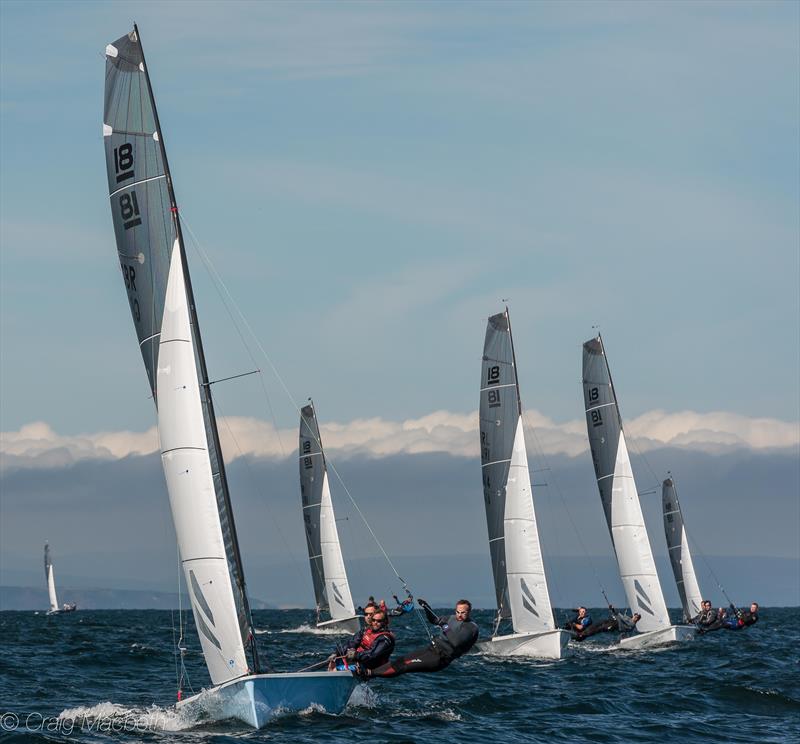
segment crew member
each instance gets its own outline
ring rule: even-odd
[[[329,666],[329,670],[337,669],[353,671],[358,668],[365,669],[372,669],[386,663],[389,659],[395,647],[395,637],[388,627],[388,619],[387,614],[379,610],[371,614],[366,630],[358,632],[342,646],[337,646],[336,652]]]
[[[711,601],[702,599],[700,612],[689,621],[698,626],[698,628],[705,628],[715,623],[718,617],[717,610],[712,607]]]
[[[757,602],[751,603],[749,611],[737,608],[731,603],[727,611],[720,608],[718,615],[718,619],[712,624],[706,627],[697,629],[699,633],[713,632],[722,628],[729,630],[741,630],[754,624],[758,621],[759,606]]]
[[[391,662],[374,669],[367,669],[362,672],[364,678],[379,677],[394,677],[402,674],[411,673],[437,672],[447,667],[451,662],[471,649],[478,637],[478,627],[470,618],[472,605],[467,599],[458,600],[453,614],[449,616],[437,616],[425,600],[419,598],[418,602],[423,609],[429,622],[440,627],[443,632],[432,639],[431,643]]]
[[[585,630],[577,632],[573,636],[576,641],[582,641],[596,634],[604,632],[617,632],[624,636],[631,634],[635,631],[636,625],[641,618],[641,614],[637,613],[630,617],[618,611],[611,605],[609,605],[610,616],[606,620],[589,625]]]
[[[570,630],[574,632],[584,632],[592,623],[591,617],[585,607],[580,607],[575,610],[576,615],[564,625],[564,629]]]

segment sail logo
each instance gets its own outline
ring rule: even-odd
[[[637,602],[640,608],[649,614],[654,616],[654,613],[649,606],[651,601],[638,579],[634,579],[634,586],[636,593]]]
[[[522,594],[522,599],[523,607],[537,617],[540,615],[533,605],[536,605],[536,601],[532,593],[526,583],[524,578],[520,578],[520,586]]]
[[[345,606],[343,600],[341,593],[339,589],[332,580],[331,585],[333,590],[334,596],[335,601],[343,607]]]

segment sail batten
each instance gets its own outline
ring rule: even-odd
[[[637,627],[642,632],[668,627],[670,622],[645,525],[630,461],[619,408],[601,338],[597,336],[583,344],[583,383],[587,428],[594,467],[603,508],[617,560],[620,575],[631,611],[642,615]]]
[[[253,652],[253,668],[258,666],[237,540],[196,312],[173,188],[138,30],[134,30],[106,48],[106,79],[103,123],[110,203],[120,265],[152,395],[157,408],[162,457],[182,561],[209,560],[205,569],[193,568],[209,585],[202,591],[209,607],[215,605],[214,620],[204,616],[195,591],[192,605],[211,678],[216,684],[248,672],[243,648],[248,644]]]
[[[536,521],[523,427],[521,403],[510,323],[507,311],[488,318],[484,347],[480,391],[480,439],[484,496],[489,543],[498,612],[500,619],[510,619],[515,633],[548,631],[555,627],[545,574]]]
[[[317,611],[328,611],[332,620],[351,618],[356,614],[345,569],[331,497],[326,464],[316,413],[312,403],[301,409],[299,433],[299,470],[302,510]]]

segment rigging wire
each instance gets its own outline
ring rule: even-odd
[[[298,415],[302,414],[301,409],[276,367],[272,360],[239,307],[228,288],[216,269],[210,257],[202,246],[182,213],[180,218],[193,240],[198,252],[201,256],[212,279],[227,297],[236,314],[257,348],[268,363],[273,373]],[[331,469],[389,566],[402,586],[408,597],[414,597],[407,583],[399,573],[338,471],[334,463],[327,459]],[[251,353],[236,320],[230,315],[239,336],[249,355]],[[422,618],[420,609],[414,608],[428,636],[432,642],[433,638],[426,622]],[[255,360],[250,355],[254,365],[258,366]],[[226,310],[229,305],[225,302]]]

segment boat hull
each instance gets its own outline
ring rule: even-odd
[[[518,656],[547,659],[559,659],[564,657],[570,636],[566,630],[553,630],[540,633],[524,633],[496,636],[487,641],[476,644],[478,649],[483,654],[498,656]]]
[[[343,633],[354,634],[361,630],[361,625],[360,616],[353,616],[353,617],[336,620],[331,620],[317,623],[316,628],[321,629],[332,630],[339,631]]]
[[[640,648],[656,646],[672,643],[692,640],[696,637],[697,633],[695,626],[685,625],[673,625],[666,628],[633,635],[629,637],[620,639],[619,646],[626,649]]]
[[[257,729],[263,727],[277,715],[305,710],[314,706],[336,715],[343,711],[358,681],[350,672],[305,672],[301,673],[279,673],[247,676],[207,689],[196,695],[179,702],[176,707],[182,711],[216,720],[236,719]]]

